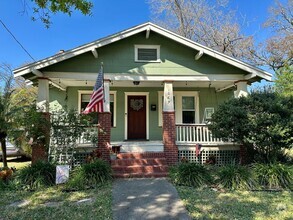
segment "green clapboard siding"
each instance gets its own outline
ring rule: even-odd
[[[184,75],[229,74],[245,74],[244,71],[206,55],[205,55],[195,62],[194,58],[198,51],[194,50],[155,33],[151,32],[149,39],[145,39],[145,34],[141,33],[97,49],[98,55],[98,59],[95,59],[91,52],[86,53],[66,60],[42,69],[42,71],[78,72],[99,72],[100,64],[103,61],[105,73],[122,74],[156,75]],[[162,62],[158,63],[152,63],[134,62],[134,44],[151,45],[160,45],[160,57]]]

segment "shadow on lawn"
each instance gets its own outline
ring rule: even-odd
[[[8,158],[7,161],[9,162],[18,163],[27,162],[31,161],[31,159],[27,157],[16,157],[14,158]]]
[[[36,219],[94,219],[100,218],[101,219],[109,219],[111,215],[111,184],[94,189],[72,192],[64,192],[62,187],[58,187],[56,186],[35,191],[7,191],[1,192],[0,204],[1,210],[0,219],[31,219],[32,217]],[[11,206],[11,204],[19,202],[27,202],[29,203],[22,207]]]
[[[292,205],[290,200],[292,199],[292,192],[256,192],[238,191],[221,193],[210,189],[193,189],[186,187],[177,187],[180,196],[184,201],[186,207],[193,219],[246,219],[250,220],[255,219],[292,219]]]

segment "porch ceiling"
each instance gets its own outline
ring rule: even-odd
[[[205,75],[201,74],[197,75],[167,75],[169,76],[155,75],[131,74],[120,73],[122,74],[104,74],[104,78],[110,80],[111,82],[110,86],[113,87],[164,87],[164,81],[173,81],[173,85],[176,89],[176,87],[205,88],[212,87],[218,90],[222,90],[233,87],[236,81],[245,80],[245,76],[237,74],[213,74]],[[71,87],[79,87],[83,86],[88,87],[93,87],[96,80],[97,74],[95,73],[89,73],[55,72],[44,72],[44,76],[48,77],[51,81],[54,86],[62,88]],[[139,81],[139,85],[134,85],[133,81]]]
[[[190,88],[207,88],[212,87],[216,89],[217,90],[225,88],[230,86],[230,87],[234,85],[234,81],[179,81],[175,81],[174,80],[173,85],[174,88],[178,87],[183,88],[185,87]],[[110,87],[134,87],[138,88],[143,87],[160,87],[163,89],[164,85],[164,81],[139,81],[139,85],[134,85],[133,81],[129,81],[124,80],[122,81],[118,81],[112,80],[110,84]],[[64,88],[69,87],[89,87],[90,90],[94,87],[95,81],[91,80],[84,80],[62,79],[58,79],[54,78],[50,80],[55,84],[59,85]]]

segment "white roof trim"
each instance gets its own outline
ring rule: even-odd
[[[272,75],[262,70],[251,65],[231,57],[209,48],[195,42],[163,28],[159,26],[149,22],[142,24],[109,36],[75,48],[64,52],[41,60],[36,62],[14,70],[15,77],[24,75],[28,73],[32,72],[33,69],[40,69],[76,56],[96,49],[106,45],[134,35],[141,32],[150,30],[155,32],[189,47],[198,51],[202,51],[206,54],[210,56],[234,66],[243,70],[250,74],[247,78],[258,76],[264,79],[271,81]]]

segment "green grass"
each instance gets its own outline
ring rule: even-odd
[[[272,192],[258,191],[260,192],[244,191],[218,192],[208,188],[198,189],[182,186],[176,186],[177,190],[187,209],[193,219],[235,219],[250,220],[254,219],[259,220],[270,220],[276,219],[280,220],[285,219],[293,219],[293,193],[288,191],[276,192]]]
[[[41,219],[45,220],[58,219],[68,219],[72,220],[79,219],[112,219],[111,200],[112,202],[111,192],[112,186],[110,183],[98,188],[73,192],[66,192],[62,191],[63,187],[61,186],[56,186],[41,190],[32,192],[26,191],[1,191],[0,202],[1,211],[0,216],[0,220],[13,219],[17,220],[28,219]],[[21,207],[11,207],[10,204],[22,200],[26,200],[30,202],[27,206]],[[93,198],[92,203],[76,204],[76,201],[87,198]],[[51,202],[58,203],[58,206],[54,207],[46,207],[45,204]]]
[[[22,168],[31,164],[31,161],[20,159],[22,158],[9,158],[7,159],[8,165],[8,167],[15,167],[17,170],[22,169]],[[4,163],[0,162],[0,167],[4,165],[2,164]]]

